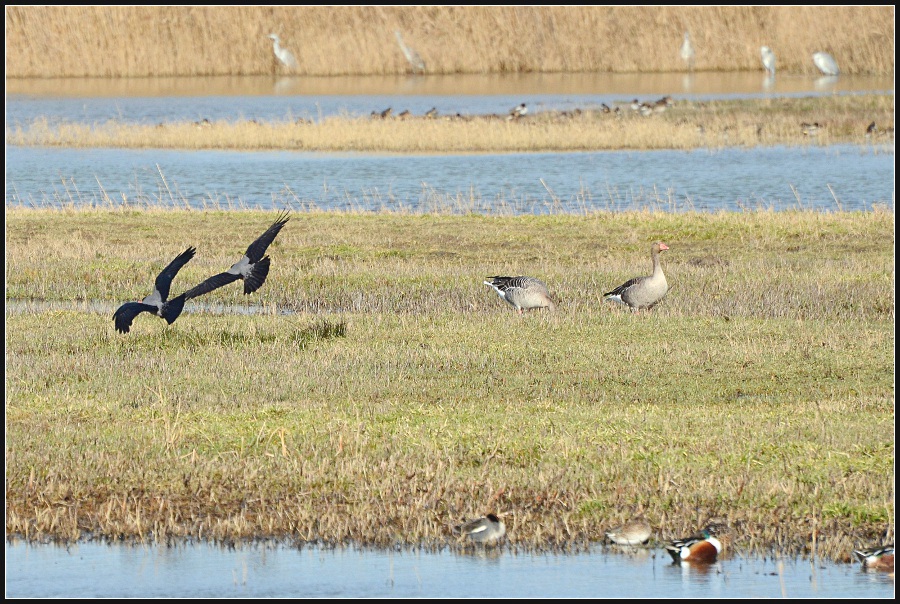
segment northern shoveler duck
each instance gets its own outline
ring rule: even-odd
[[[769,74],[770,76],[774,76],[776,71],[776,57],[773,51],[767,46],[761,46],[760,51],[762,63],[765,69]]]
[[[282,65],[291,69],[296,68],[297,64],[294,55],[286,48],[281,45],[279,36],[271,32],[268,37],[273,40],[273,47],[274,55]]]
[[[682,58],[688,65],[689,70],[693,70],[695,53],[691,43],[689,32],[685,31],[680,53]]]
[[[521,276],[512,277],[494,276],[483,282],[489,286],[505,301],[515,308],[520,315],[525,311],[538,308],[547,308],[551,311],[555,310],[555,304],[551,298],[546,285],[541,281],[533,277]]]
[[[168,301],[171,283],[181,268],[194,257],[196,251],[194,247],[189,247],[166,266],[156,278],[154,291],[139,302],[128,302],[120,306],[113,315],[116,330],[122,333],[128,333],[134,318],[143,312],[149,312],[166,320],[168,324],[172,324],[182,312],[186,297],[186,293]]]
[[[258,290],[264,283],[270,270],[270,257],[264,254],[288,220],[286,211],[279,215],[275,222],[258,238],[249,245],[246,252],[239,261],[234,264],[225,272],[212,276],[188,291],[184,294],[188,300],[210,292],[218,288],[238,280],[244,280],[244,294],[250,294]]]
[[[722,544],[716,536],[720,528],[717,524],[711,524],[693,536],[681,539],[676,539],[666,544],[665,548],[672,557],[674,562],[709,563],[715,562],[718,555],[723,549]]]
[[[660,241],[652,243],[651,252],[653,270],[651,275],[634,278],[629,280],[612,290],[604,294],[604,298],[626,305],[636,310],[649,309],[658,303],[668,292],[668,284],[659,259],[660,252],[669,249],[667,245]]]
[[[821,72],[823,74],[827,76],[835,76],[839,75],[839,68],[834,58],[829,54],[825,52],[816,52],[811,56],[815,65]]]
[[[606,536],[615,543],[621,545],[627,545],[631,546],[644,544],[648,542],[651,536],[651,528],[648,522],[642,518],[635,518],[618,527],[606,532]]]
[[[433,108],[426,112],[425,115],[426,118],[433,118],[437,117],[438,113],[438,112],[435,106]]]
[[[381,119],[386,119],[390,117],[392,113],[392,107],[389,107],[383,111],[379,114]]]
[[[506,534],[506,527],[502,520],[494,513],[490,513],[486,516],[468,521],[454,528],[460,536],[460,541],[468,540],[470,542],[485,545],[496,545]]]
[[[881,570],[894,572],[894,548],[893,544],[854,550],[854,554],[862,564],[863,569]]]

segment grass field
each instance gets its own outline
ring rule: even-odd
[[[113,331],[112,312],[119,304],[146,296],[161,267],[190,244],[199,250],[172,284],[175,294],[228,267],[274,219],[273,212],[158,210],[28,210],[7,208],[6,425],[7,533],[65,540],[88,536],[166,540],[187,537],[221,540],[267,537],[380,545],[453,543],[452,525],[489,511],[504,513],[512,546],[537,549],[581,547],[640,510],[652,521],[655,541],[683,536],[711,517],[725,518],[731,528],[729,552],[816,554],[846,561],[854,548],[894,537],[894,216],[892,212],[597,213],[584,216],[505,216],[367,213],[296,213],[269,250],[273,267],[264,288],[248,298],[237,283],[191,302],[173,326],[144,313],[126,336]],[[636,314],[604,302],[600,295],[628,278],[649,272],[649,243],[658,238],[670,245],[662,259],[672,290],[650,313]],[[518,316],[481,282],[494,274],[530,274],[546,281],[559,310]]]

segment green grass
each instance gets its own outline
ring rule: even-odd
[[[236,284],[191,303],[172,327],[145,313],[126,336],[113,331],[111,313],[119,303],[145,296],[159,270],[189,243],[199,250],[172,285],[174,294],[231,265],[275,215],[261,212],[7,210],[7,300],[41,301],[50,306],[7,312],[7,533],[66,540],[90,535],[161,540],[189,537],[221,540],[266,537],[371,544],[451,544],[451,526],[486,511],[505,513],[511,544],[527,549],[581,547],[640,510],[651,520],[656,541],[683,536],[711,517],[724,517],[732,528],[730,550],[848,557],[851,549],[893,534],[894,376],[893,213],[783,212],[700,214],[633,213],[535,217],[296,213],[270,249],[273,267],[264,288],[247,298]],[[603,302],[599,295],[631,276],[649,272],[649,243],[658,238],[671,247],[661,258],[673,291],[651,313],[635,314]],[[559,302],[558,312],[517,315],[481,282],[496,273],[528,274],[545,279]],[[231,305],[262,304],[267,313],[241,314],[205,310],[204,302]],[[109,310],[94,312],[71,308],[72,300],[105,301]]]

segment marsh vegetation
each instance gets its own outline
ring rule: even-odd
[[[70,301],[107,300],[112,306],[140,294],[172,254],[191,243],[199,252],[172,284],[176,294],[232,263],[234,253],[272,218],[260,211],[7,210],[7,299],[58,302],[60,307],[7,314],[7,532],[38,538],[234,539],[272,537],[379,545],[452,543],[451,526],[491,511],[504,513],[512,546],[538,549],[578,547],[603,538],[603,532],[643,510],[659,540],[686,535],[711,516],[725,518],[733,529],[731,551],[811,553],[843,561],[856,546],[893,534],[893,404],[894,294],[892,212],[606,213],[578,216],[506,216],[320,212],[296,214],[270,249],[273,270],[254,300],[264,311],[234,316],[190,306],[172,327],[159,320],[136,321],[128,336],[115,333],[110,315],[69,309]],[[670,245],[663,262],[672,290],[651,313],[634,314],[600,300],[609,287],[649,269],[648,242],[658,237]],[[559,309],[519,316],[480,282],[497,273],[531,274],[549,283]],[[239,305],[248,303],[238,287],[210,293],[211,301]]]

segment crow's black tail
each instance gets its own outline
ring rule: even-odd
[[[256,291],[264,284],[270,269],[270,260],[269,256],[265,256],[255,264],[251,270],[249,275],[244,278],[244,294],[250,294]]]
[[[164,304],[159,314],[166,320],[168,324],[172,324],[180,315],[184,306],[186,298],[186,294],[184,293]]]

